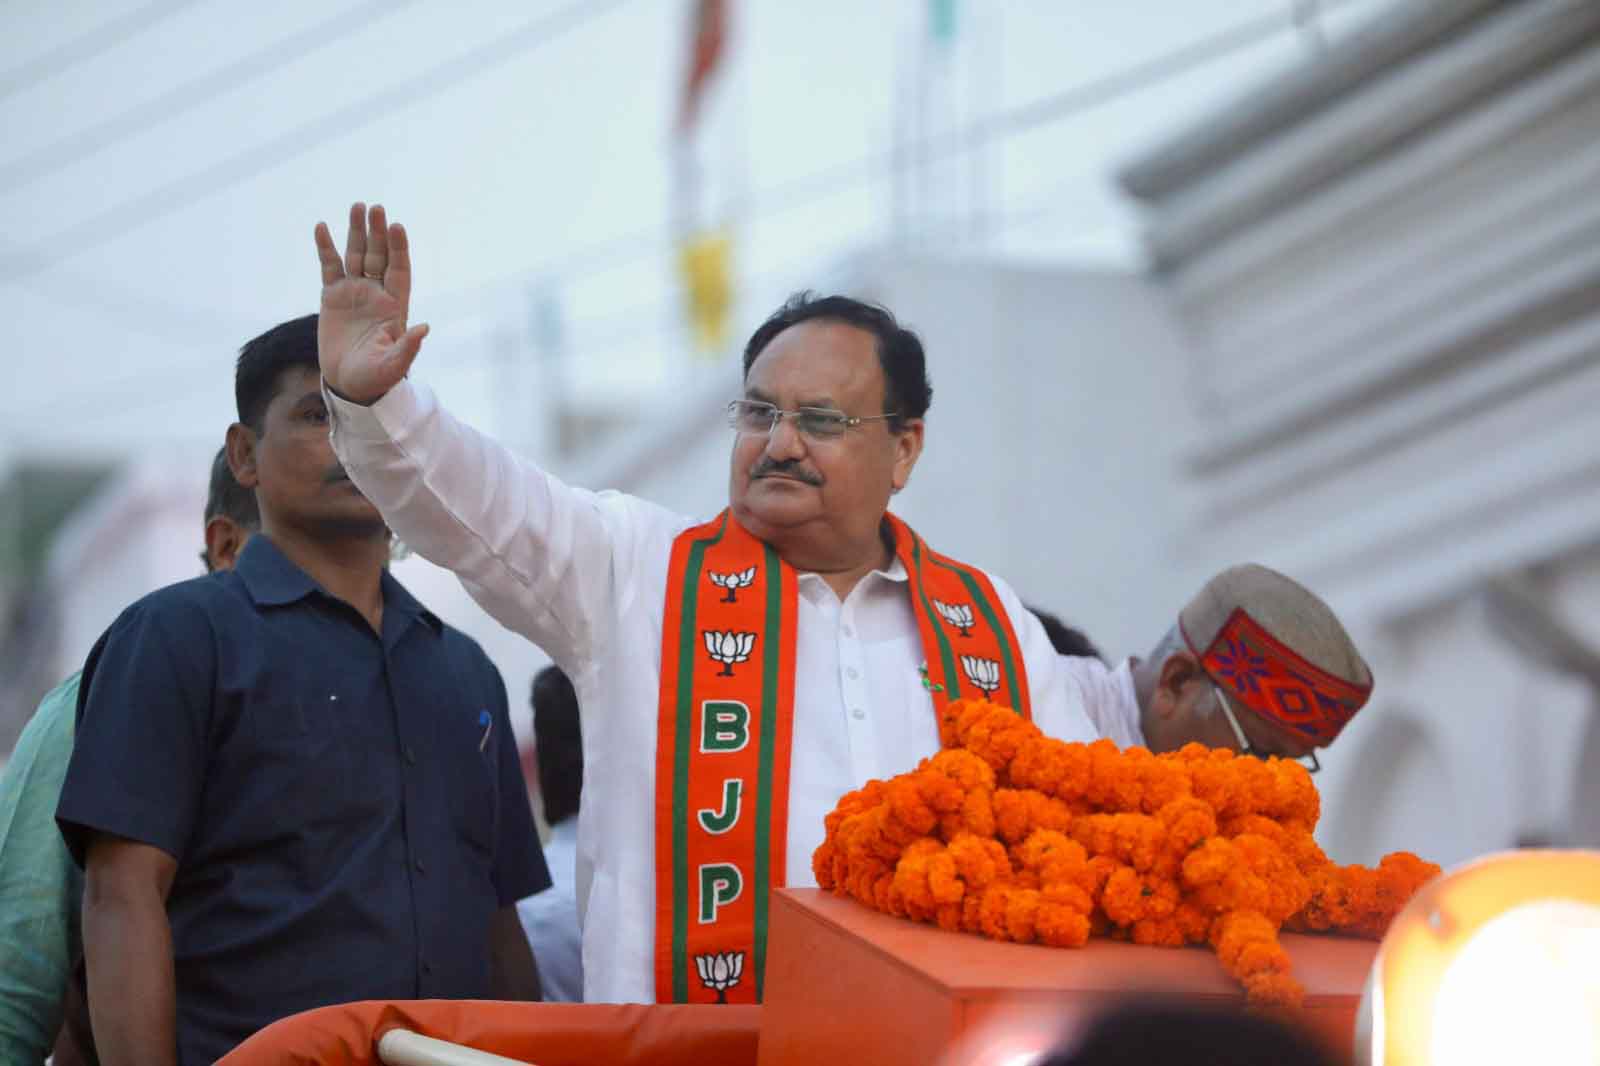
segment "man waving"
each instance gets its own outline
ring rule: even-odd
[[[353,479],[406,544],[453,572],[494,617],[544,648],[578,687],[587,772],[577,858],[587,1000],[753,1002],[761,997],[769,890],[780,885],[813,885],[809,859],[823,836],[823,818],[845,791],[910,768],[938,749],[938,711],[950,699],[985,695],[1031,717],[1051,736],[1088,741],[1095,733],[1041,626],[999,578],[939,554],[887,509],[891,496],[907,485],[922,448],[930,394],[921,342],[884,309],[841,297],[791,299],[755,332],[744,351],[744,395],[730,404],[729,507],[700,523],[629,495],[570,487],[449,416],[426,388],[404,380],[428,329],[406,322],[412,270],[405,230],[357,204],[342,257],[325,225],[315,230],[324,283],[319,343],[336,451]]]

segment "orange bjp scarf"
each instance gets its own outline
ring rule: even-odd
[[[656,767],[656,866],[655,965],[657,1002],[758,1003],[762,998],[770,889],[786,884],[787,809],[795,686],[798,573],[769,546],[751,535],[727,512],[678,536],[672,548],[663,628]],[[934,552],[900,519],[886,514],[896,553],[909,575],[907,586],[926,658],[925,679],[935,717],[949,700],[981,695],[1031,718],[1025,667],[1016,635],[992,584],[982,572]]]

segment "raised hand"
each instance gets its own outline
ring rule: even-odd
[[[357,403],[370,404],[383,396],[406,375],[429,328],[425,325],[406,328],[412,274],[405,228],[387,222],[383,206],[357,203],[351,206],[346,251],[341,259],[326,223],[318,222],[314,233],[323,281],[318,334],[319,359],[323,378],[338,394]]]

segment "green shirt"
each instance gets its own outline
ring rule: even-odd
[[[73,863],[54,819],[72,748],[80,675],[76,673],[46,695],[20,737],[11,758],[0,773],[0,1063],[42,1063],[50,1053],[62,1022],[64,994],[74,960],[81,952],[80,912],[83,876]]]

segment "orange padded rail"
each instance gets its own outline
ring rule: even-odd
[[[760,1008],[755,1006],[571,1004],[540,1004],[470,1001],[371,1001],[323,1008],[288,1017],[262,1030],[219,1061],[219,1066],[378,1066],[376,1043],[391,1028],[401,1028],[542,1066],[756,1066]]]

